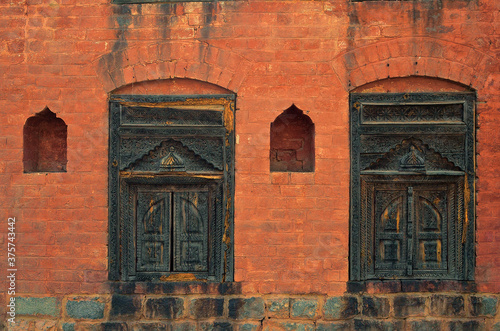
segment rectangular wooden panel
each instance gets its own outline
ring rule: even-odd
[[[416,243],[415,252],[416,260],[415,269],[425,271],[436,271],[441,270],[446,271],[448,268],[448,235],[449,231],[448,226],[448,208],[450,197],[453,194],[451,185],[435,185],[434,187],[415,187],[415,212],[416,229],[415,233],[416,237]]]
[[[224,106],[220,105],[186,106],[176,106],[162,107],[161,103],[153,107],[139,106],[123,106],[121,109],[121,124],[125,126],[132,125],[139,126],[224,126],[223,117]]]
[[[155,190],[150,187],[144,187],[137,192],[135,221],[137,234],[136,238],[137,260],[137,271],[170,271],[170,249],[171,215],[171,193],[167,191],[159,191]]]
[[[174,260],[174,271],[181,272],[199,272],[208,270],[208,252],[209,222],[209,195],[207,191],[189,191],[185,192],[174,192],[174,234],[175,251]]]
[[[375,260],[375,276],[383,276],[390,274],[404,274],[407,263],[407,240],[406,235],[407,219],[406,196],[406,188],[401,186],[389,185],[379,185],[375,187],[375,202],[373,219],[375,234],[374,250]]]

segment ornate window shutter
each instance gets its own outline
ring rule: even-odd
[[[353,93],[350,100],[351,114],[351,182],[350,277],[351,281],[394,279],[474,280],[474,228],[475,126],[474,107],[475,95],[471,93],[453,93],[383,94]]]
[[[109,167],[110,235],[110,279],[127,281],[188,280],[231,281],[233,260],[232,243],[233,198],[234,192],[234,121],[235,99],[233,95],[189,96],[145,96],[113,95],[110,101],[110,163]]]

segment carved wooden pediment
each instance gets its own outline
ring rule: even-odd
[[[223,151],[223,140],[218,137],[206,137],[203,139],[199,139],[195,137],[177,137],[175,138],[168,138],[177,142],[178,142],[211,164],[217,170],[222,171],[224,162]],[[159,145],[165,140],[165,137],[148,137],[147,139],[135,137],[123,137],[120,143],[121,147],[120,160],[120,170],[124,170],[137,160],[138,156],[147,154]]]
[[[169,139],[164,141],[153,149],[148,152],[141,157],[130,164],[125,169],[125,171],[136,171],[175,172],[182,172],[191,171],[196,172],[217,171],[222,169],[216,169],[213,164],[212,164],[178,141],[171,139]]]
[[[438,152],[431,148],[420,140],[414,138],[410,138],[404,140],[399,144],[392,148],[380,158],[368,166],[365,170],[396,171],[401,171],[420,172],[424,173],[427,171],[464,171]]]

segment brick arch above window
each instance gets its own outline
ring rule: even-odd
[[[477,90],[484,86],[489,74],[494,71],[494,67],[499,65],[498,60],[471,47],[447,41],[422,37],[420,38],[399,38],[384,42],[380,42],[357,48],[339,55],[334,58],[331,63],[333,69],[337,74],[345,89],[351,91],[358,87],[368,83],[388,78],[417,76],[434,77],[454,81]]]
[[[95,70],[107,93],[129,84],[146,81],[159,80],[174,78],[188,78],[214,84],[231,91],[237,92],[249,71],[249,62],[240,56],[229,50],[222,49],[205,43],[195,41],[185,42],[172,41],[159,44],[153,44],[137,47],[133,47],[110,53],[103,56],[96,62]]]

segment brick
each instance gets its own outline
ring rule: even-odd
[[[401,282],[399,281],[394,281],[388,280],[390,281],[371,281],[366,283],[366,292],[370,294],[387,293],[396,293],[401,292]]]
[[[105,303],[99,301],[99,298],[87,299],[76,299],[69,300],[66,304],[66,312],[69,317],[77,319],[102,319],[104,316]]]
[[[16,314],[21,315],[46,316],[59,317],[59,303],[56,297],[16,297]]]
[[[317,316],[318,312],[318,301],[311,299],[312,300],[306,299],[290,299],[290,318],[304,318],[313,319]]]
[[[164,298],[153,299],[151,298],[146,300],[145,305],[145,317],[149,319],[176,319],[181,317],[184,313],[184,301],[182,298],[174,297],[166,297]]]
[[[261,298],[253,297],[251,298],[235,298],[229,300],[229,318],[236,319],[262,319],[264,316],[264,300]]]
[[[195,319],[206,318],[222,317],[224,310],[224,298],[199,298],[197,299],[192,299],[190,302],[190,313]]]
[[[356,297],[350,296],[344,296],[342,297],[331,297],[326,300],[323,306],[323,314],[325,319],[329,320],[342,319],[346,319],[358,315],[358,302]]]

